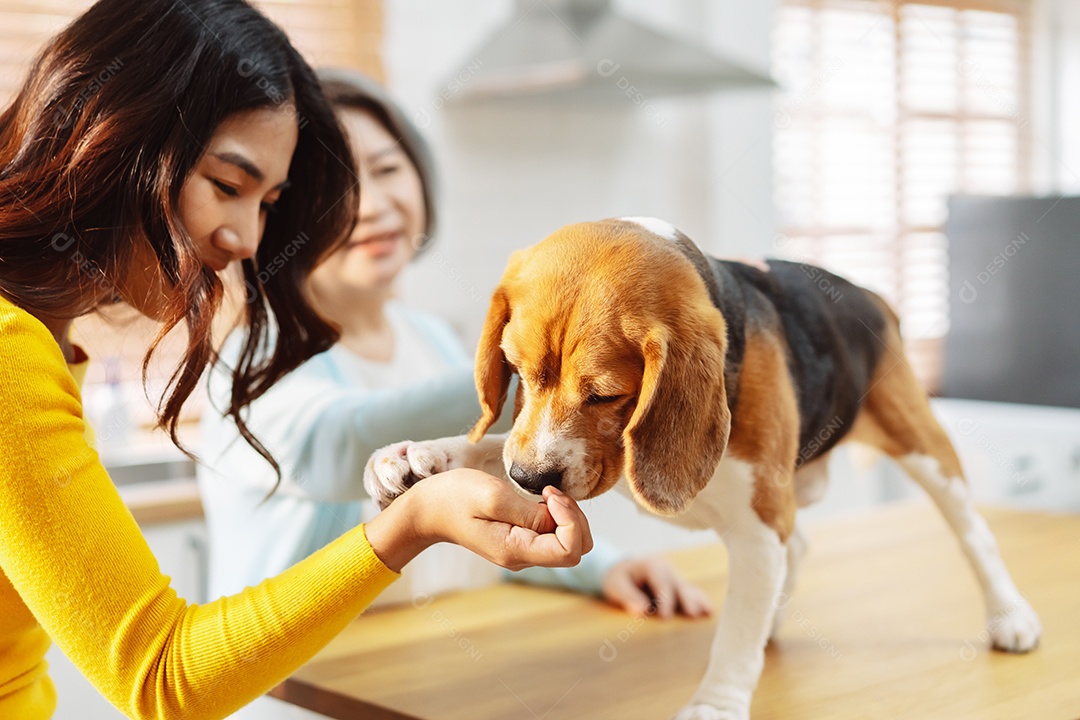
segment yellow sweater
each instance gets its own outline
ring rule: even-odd
[[[35,720],[50,717],[55,707],[55,688],[47,676],[44,655],[52,638],[109,701],[132,718],[219,718],[228,715],[287,677],[361,612],[398,575],[380,563],[360,526],[284,573],[244,592],[203,605],[192,605],[177,597],[85,436],[79,390],[52,335],[38,320],[0,296],[0,718]]]

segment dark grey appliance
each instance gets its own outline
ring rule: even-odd
[[[1080,408],[1080,197],[959,197],[950,198],[946,232],[949,248],[950,298],[950,329],[946,337],[943,394],[953,397],[1072,407]]]

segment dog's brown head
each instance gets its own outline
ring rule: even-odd
[[[483,414],[469,436],[476,442],[498,417],[513,372],[520,376],[513,428],[503,451],[510,476],[525,489],[539,493],[545,485],[554,485],[577,500],[594,497],[611,488],[624,473],[638,502],[655,513],[669,515],[683,511],[712,475],[726,447],[730,421],[723,376],[727,326],[694,267],[676,243],[676,231],[648,222],[608,220],[567,226],[535,246],[514,253],[492,300],[477,352],[476,378]]]

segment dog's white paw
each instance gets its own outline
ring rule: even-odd
[[[364,486],[368,494],[384,509],[398,496],[421,479],[456,467],[454,460],[446,446],[436,441],[418,442],[406,441],[387,446],[373,453],[365,467]]]
[[[720,709],[710,705],[700,704],[692,704],[683,708],[674,716],[672,720],[748,720],[749,716],[748,713],[737,712],[729,709]]]
[[[991,616],[987,625],[992,645],[996,649],[1008,652],[1019,653],[1029,652],[1037,647],[1042,631],[1040,620],[1034,610],[1026,600],[1020,599],[1009,605],[1004,611]]]

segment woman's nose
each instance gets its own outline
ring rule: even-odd
[[[254,228],[248,231],[240,232],[230,227],[220,227],[214,232],[213,241],[214,246],[228,254],[232,260],[242,260],[254,257],[258,247],[258,232]]]
[[[369,177],[365,177],[361,183],[360,192],[360,202],[358,216],[358,220],[369,220],[379,217],[389,206],[387,196],[383,189],[379,187],[378,182]]]

